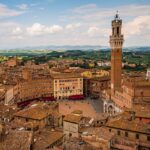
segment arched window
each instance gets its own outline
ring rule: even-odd
[[[115,32],[114,33],[115,29],[113,27],[113,36]]]
[[[117,35],[119,35],[119,27],[117,27]]]

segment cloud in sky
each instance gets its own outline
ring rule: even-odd
[[[131,21],[125,24],[123,31],[125,35],[126,34],[128,36],[137,35],[144,34],[142,33],[146,34],[150,34],[150,16],[146,15],[148,16],[141,16],[137,17]]]
[[[71,11],[69,12],[72,12],[73,16],[72,15],[72,19],[80,19],[84,21],[91,21],[91,18],[93,21],[96,17],[96,19],[100,18],[107,19],[105,18],[114,16],[114,12],[115,14],[118,9],[119,11],[119,12],[123,17],[125,16],[129,17],[134,16],[134,17],[136,16],[145,15],[149,14],[150,16],[150,5],[140,5],[134,4],[122,6],[118,6],[114,8],[100,8],[95,4],[90,4],[82,6],[69,10]]]
[[[149,43],[147,39],[146,40],[147,36],[150,35],[150,19],[149,21],[150,15],[150,5],[130,5],[113,8],[99,8],[97,5],[93,4],[90,4],[78,7],[71,10],[69,11],[73,14],[66,16],[65,16],[64,20],[70,19],[68,20],[73,21],[77,21],[81,22],[82,26],[87,27],[87,34],[88,34],[90,38],[96,37],[100,39],[101,42],[99,44],[103,45],[108,45],[109,36],[111,33],[111,19],[113,19],[116,10],[120,10],[119,11],[121,15],[121,18],[126,18],[124,19],[123,20],[123,31],[122,31],[125,36],[127,44],[128,45],[133,45],[131,44],[138,45],[139,43],[142,45],[149,45]],[[137,36],[145,38],[145,42],[139,38]]]
[[[110,35],[111,31],[111,29],[101,29],[97,27],[93,26],[89,27],[89,28],[87,32],[89,36],[93,37],[94,36],[98,36],[99,37],[100,36],[107,37],[107,35]]]
[[[18,10],[12,9],[5,5],[0,3],[0,18],[9,17],[17,16],[22,14],[25,12]]]
[[[34,13],[34,8],[26,20],[26,24],[20,23],[19,20],[11,21],[8,19],[4,20],[0,25],[0,35],[4,35],[0,39],[0,45],[7,46],[10,42],[15,48],[15,45],[18,45],[18,39],[21,46],[35,45],[39,43],[46,45],[72,45],[76,44],[81,45],[89,44],[94,45],[94,44],[101,45],[109,45],[109,36],[111,33],[111,22],[117,9],[121,15],[121,18],[123,18],[123,32],[125,36],[125,41],[126,45],[149,45],[148,38],[150,34],[150,5],[139,5],[135,4],[120,6],[115,7],[117,8],[104,8],[100,7],[96,4],[92,3],[94,4],[89,4],[81,6],[66,10],[65,9],[63,13],[63,17],[60,13],[52,22],[51,17],[56,14],[47,13],[48,9],[45,9],[41,12],[43,16],[39,16],[37,12]],[[0,18],[15,17],[22,15],[21,17],[24,17],[24,12],[26,11],[30,12],[30,7],[34,7],[38,10],[40,10],[36,8],[45,8],[47,6],[40,6],[32,3],[33,6],[29,4],[23,4],[17,5],[18,9],[11,8],[3,4],[0,4]],[[48,16],[46,22],[43,22],[43,18],[46,16]],[[33,22],[28,23],[28,19]]]
[[[17,27],[13,29],[12,32],[13,35],[18,35],[23,33],[22,29],[19,27]]]
[[[34,23],[32,26],[27,28],[27,33],[28,33],[33,36],[38,36],[48,34],[55,34],[62,31],[64,29],[62,27],[58,25],[48,26],[43,25],[39,23]]]
[[[88,5],[80,6],[70,10],[71,11],[74,13],[80,14],[84,14],[90,12],[96,11],[97,9],[97,5],[95,4],[86,4]]]
[[[81,25],[81,23],[72,23],[74,24],[70,24],[66,25],[66,29],[71,30],[73,30],[80,27]]]
[[[26,4],[19,4],[21,5],[17,5],[17,9],[18,8],[21,10],[27,10],[28,9],[28,5]]]

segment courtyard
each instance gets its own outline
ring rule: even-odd
[[[95,118],[96,117],[101,113],[103,112],[103,102],[101,100],[97,100],[85,99],[87,100],[77,101],[69,101],[67,100],[59,101],[59,110],[60,114],[64,115],[69,114],[74,111],[77,110],[81,110],[83,112],[83,116]]]

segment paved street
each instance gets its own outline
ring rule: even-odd
[[[92,117],[95,118],[98,114],[103,112],[103,102],[100,100],[91,100],[89,97],[88,99],[80,101],[72,101],[64,100],[59,101],[59,112],[63,115],[69,114],[70,113],[75,110],[81,110],[83,111],[83,115],[88,117]]]
[[[103,101],[98,99],[96,101],[95,99],[93,100],[89,98],[87,99],[90,104],[92,105],[96,112],[97,113],[102,113],[103,111]]]

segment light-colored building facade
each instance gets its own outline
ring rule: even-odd
[[[14,93],[13,86],[10,87],[6,89],[5,98],[5,104],[7,104],[11,103],[12,100],[13,102],[14,97]]]
[[[7,105],[10,104],[12,104],[14,100],[14,86],[12,85],[3,85],[1,86],[0,87],[0,95],[1,103],[3,103]]]
[[[70,97],[68,96],[79,95],[83,95],[83,79],[79,74],[65,73],[61,73],[59,74],[54,74],[52,75],[53,83],[53,89],[54,97],[57,99],[66,99]]]
[[[73,114],[68,114],[68,116],[67,114],[63,120],[63,133],[65,134],[66,138],[73,137],[77,137],[78,139],[79,135],[79,132],[80,126],[83,120],[83,117],[81,115]]]
[[[150,69],[147,69],[146,78],[149,79],[150,79]]]

